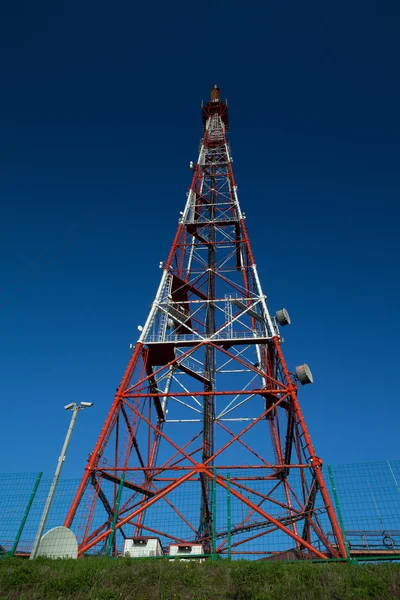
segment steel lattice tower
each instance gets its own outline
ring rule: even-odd
[[[228,109],[216,85],[211,92],[211,100],[202,107],[204,133],[196,165],[192,163],[193,177],[169,256],[162,268],[161,280],[152,306],[87,466],[65,522],[68,528],[79,510],[83,524],[80,530],[80,554],[100,548],[109,541],[113,524],[116,532],[112,542],[115,551],[117,537],[157,535],[164,541],[201,542],[206,553],[211,551],[213,523],[213,473],[216,466],[216,486],[220,492],[227,489],[227,475],[229,471],[231,500],[241,507],[231,525],[234,553],[252,555],[251,539],[260,538],[263,546],[256,554],[269,558],[289,550],[296,556],[315,558],[346,556],[343,539],[322,473],[322,461],[315,453],[297,397],[298,382],[312,382],[307,365],[297,368],[296,375],[289,372],[282,353],[279,327],[290,323],[284,308],[271,317],[259,279],[238,197],[226,135],[228,128]],[[152,509],[172,510],[187,530],[185,535],[152,522]],[[213,535],[217,540],[216,552],[226,553],[227,530],[220,526]],[[187,504],[191,504],[190,518],[185,515],[185,506],[174,502],[174,493],[191,489]],[[119,503],[118,489],[124,490],[124,499]],[[198,504],[193,512],[193,497]]]

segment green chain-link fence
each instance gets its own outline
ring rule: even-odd
[[[332,501],[336,497],[337,511],[342,520],[349,548],[352,555],[362,556],[362,551],[375,552],[377,556],[384,553],[397,552],[400,556],[400,461],[387,461],[381,462],[331,466],[329,470],[331,474],[330,483]]]
[[[400,461],[384,461],[382,462],[324,467],[323,472],[348,545],[349,554],[362,558],[364,553],[379,556],[400,554]],[[287,539],[281,531],[272,529],[269,523],[222,487],[217,485],[213,494],[213,546],[207,550],[223,557],[260,559],[269,556],[272,549],[287,548]],[[0,474],[0,554],[12,553],[18,556],[26,556],[30,554],[51,482],[42,478],[40,473]],[[191,480],[185,483],[149,508],[141,525],[140,535],[159,539],[165,554],[171,545],[181,545],[190,540],[195,540],[198,532],[193,524],[199,520],[200,504],[198,481]],[[60,480],[55,493],[45,530],[62,525],[80,480]],[[251,477],[251,491],[241,488],[241,493],[254,503],[271,491],[274,483],[263,478],[263,468],[248,470],[229,470],[229,480],[232,487],[242,480]],[[72,528],[79,542],[83,539],[90,514],[92,531],[104,521],[104,509],[98,502],[93,513],[91,506],[93,492],[89,486],[79,507]],[[131,524],[116,530],[113,540],[110,535],[89,550],[91,554],[123,555],[124,549],[124,537],[132,537],[135,526]],[[284,492],[282,487],[275,495],[276,504],[275,517],[281,517],[280,499],[285,504]],[[121,486],[118,501],[122,510],[132,491]],[[322,514],[320,519],[323,529],[333,541],[326,516]],[[296,481],[292,481],[293,490],[296,494]],[[227,479],[228,471],[222,475]]]
[[[30,554],[39,523],[51,484],[51,480],[44,480],[41,473],[0,474],[0,554],[10,553],[22,556],[26,556]],[[80,480],[60,480],[58,484],[46,525],[45,531],[58,525],[62,525],[68,509]]]

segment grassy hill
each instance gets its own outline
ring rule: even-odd
[[[138,560],[124,559],[111,560],[104,558],[53,561],[48,559],[28,560],[7,558],[0,560],[0,600],[24,599],[29,600],[61,600],[65,599],[84,600],[116,600],[120,598],[134,600],[317,600],[400,599],[400,564],[349,565],[345,564],[294,564],[239,561],[209,561],[203,564],[151,559]]]

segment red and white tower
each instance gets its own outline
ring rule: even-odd
[[[346,557],[343,539],[322,473],[322,461],[315,453],[297,397],[297,385],[313,382],[307,365],[296,368],[296,374],[289,372],[283,357],[279,327],[291,323],[285,308],[271,315],[259,279],[239,201],[226,134],[228,130],[228,109],[216,85],[211,92],[211,99],[202,109],[204,134],[196,164],[191,163],[193,177],[172,247],[164,265],[157,293],[84,474],[64,525],[71,526],[75,517],[84,521],[73,525],[79,534],[80,554],[104,548],[114,531],[112,542],[114,552],[124,537],[157,535],[163,543],[200,543],[207,554],[213,550],[225,555],[228,545],[225,504],[219,507],[229,481],[231,504],[230,535],[232,554],[270,558],[290,550],[293,556],[313,558]]]

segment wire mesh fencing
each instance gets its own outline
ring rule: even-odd
[[[17,473],[15,474],[3,474],[0,478],[0,554],[15,553],[20,542],[35,496],[41,480],[42,473]]]
[[[0,479],[0,553],[21,556],[26,556],[30,555],[51,484],[51,480],[42,479],[42,473],[23,473],[21,474],[1,474]],[[79,483],[79,480],[59,480],[46,522],[45,531],[53,528],[62,525]]]
[[[343,526],[350,553],[360,555],[364,551],[368,553],[372,552],[386,554],[392,552],[400,555],[400,461],[387,461],[382,462],[341,465],[330,467],[331,476],[329,481],[332,500],[334,501],[336,491],[336,508],[338,516],[342,518]]]
[[[140,500],[129,486],[103,481],[102,488],[112,503],[99,503],[95,486],[87,486],[71,526],[77,542],[85,555],[132,556],[218,556],[222,558],[244,558],[256,560],[277,557],[291,545],[296,548],[296,536],[306,539],[317,549],[324,551],[321,539],[314,531],[323,531],[333,547],[336,542],[325,508],[317,495],[312,509],[316,527],[307,530],[307,521],[300,516],[301,495],[304,491],[304,473],[290,478],[290,494],[295,500],[288,511],[288,489],[283,483],[266,477],[266,469],[260,468],[216,470],[216,479],[209,483],[209,516],[205,520],[200,491],[200,474],[195,475],[151,505],[141,514],[134,514]],[[381,462],[323,467],[323,474],[347,544],[349,556],[400,556],[400,461]],[[43,479],[41,472],[0,475],[0,555],[30,556],[51,484],[50,480]],[[81,480],[61,480],[56,488],[44,530],[49,554],[60,555],[60,549],[53,546],[60,542],[48,532],[62,526]],[[167,476],[152,484],[159,490],[168,485]],[[286,531],[274,524],[273,519],[284,525]],[[69,541],[64,536],[62,548],[68,547]]]

